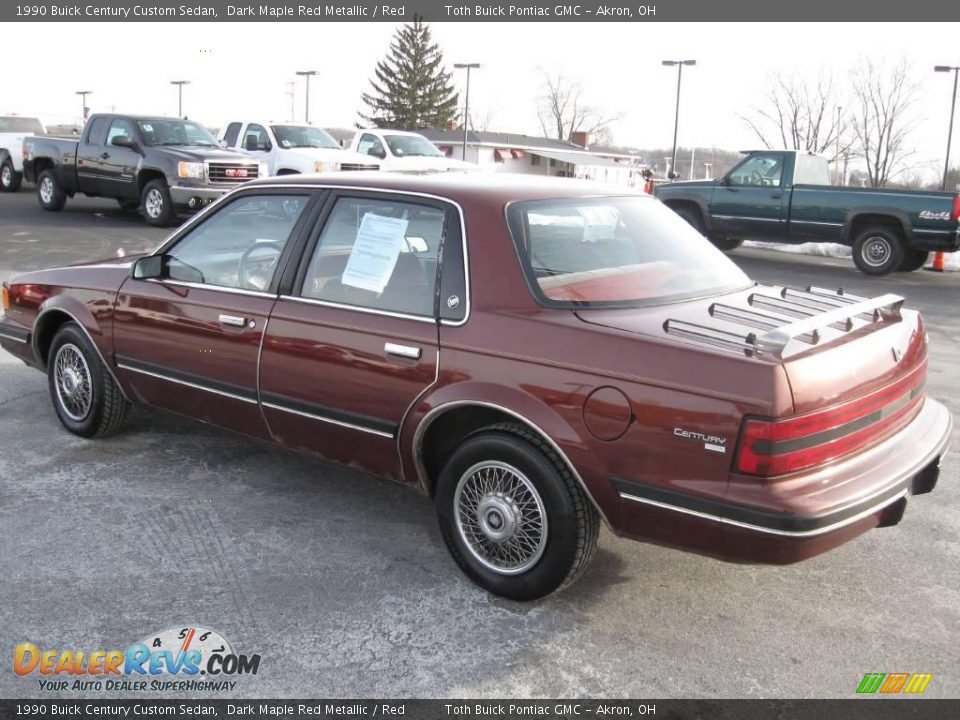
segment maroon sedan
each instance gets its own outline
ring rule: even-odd
[[[911,495],[932,491],[953,421],[945,407],[924,395],[928,345],[921,318],[893,295],[869,299],[817,288],[802,290],[755,285],[728,259],[653,197],[568,180],[354,174],[260,181],[243,186],[192,220],[149,255],[21,274],[4,284],[3,348],[47,373],[54,410],[67,430],[88,438],[118,432],[132,403],[168,410],[412,485],[434,498],[443,535],[456,561],[473,580],[494,593],[517,599],[538,598],[573,581],[594,553],[601,519],[617,534],[737,561],[788,564],[830,549],[874,527],[897,524]]]

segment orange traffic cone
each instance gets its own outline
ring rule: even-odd
[[[941,251],[936,251],[934,254],[934,260],[932,266],[929,268],[925,268],[929,271],[944,272],[945,266],[945,254]]]

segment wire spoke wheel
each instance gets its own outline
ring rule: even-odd
[[[83,421],[91,411],[93,394],[91,373],[85,357],[77,346],[67,343],[59,347],[54,360],[54,381],[60,406],[69,418],[75,421]]]
[[[546,546],[548,527],[543,501],[532,482],[517,468],[502,462],[488,461],[472,465],[461,476],[454,495],[455,520],[461,538],[470,552],[482,565],[495,572],[506,575],[520,574],[534,566],[542,556]]]

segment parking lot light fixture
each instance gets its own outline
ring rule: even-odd
[[[309,124],[310,98],[310,78],[313,76],[318,74],[318,71],[312,70],[307,70],[303,71],[296,71],[296,75],[305,77],[305,122]]]
[[[671,67],[675,65],[678,69],[674,135],[671,164],[668,176],[671,179],[677,176],[676,169],[677,144],[678,134],[680,94],[682,77],[682,68],[685,66],[695,66],[698,61],[691,59],[683,60],[663,60],[662,65]]]
[[[190,84],[190,81],[186,80],[176,80],[169,83],[178,87],[178,117],[183,118],[182,101],[182,91],[184,85]]]
[[[456,69],[466,69],[466,77],[465,99],[464,112],[463,135],[462,160],[466,161],[466,156],[468,137],[469,111],[470,75],[471,69],[480,69],[482,66],[478,63],[455,63],[453,67]]]
[[[934,68],[934,72],[954,72],[954,77],[953,92],[951,102],[950,120],[949,121],[947,145],[946,156],[941,186],[941,190],[946,190],[946,186],[949,169],[952,137],[952,133],[954,122],[954,114],[956,105],[958,84],[958,74],[960,74],[960,66],[945,66],[939,65]]]
[[[80,95],[82,100],[82,114],[81,116],[84,124],[87,118],[88,110],[86,99],[88,95],[92,94],[92,91],[86,90],[76,91],[75,94]]]

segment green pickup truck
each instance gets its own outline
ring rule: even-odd
[[[786,243],[829,242],[852,246],[854,263],[863,273],[882,276],[893,271],[914,271],[923,266],[929,251],[956,251],[960,246],[960,197],[955,193],[875,188],[854,188],[830,186],[828,162],[820,156],[794,151],[753,151],[723,177],[714,181],[677,182],[658,186],[654,194],[722,250],[732,250],[746,240]]]

